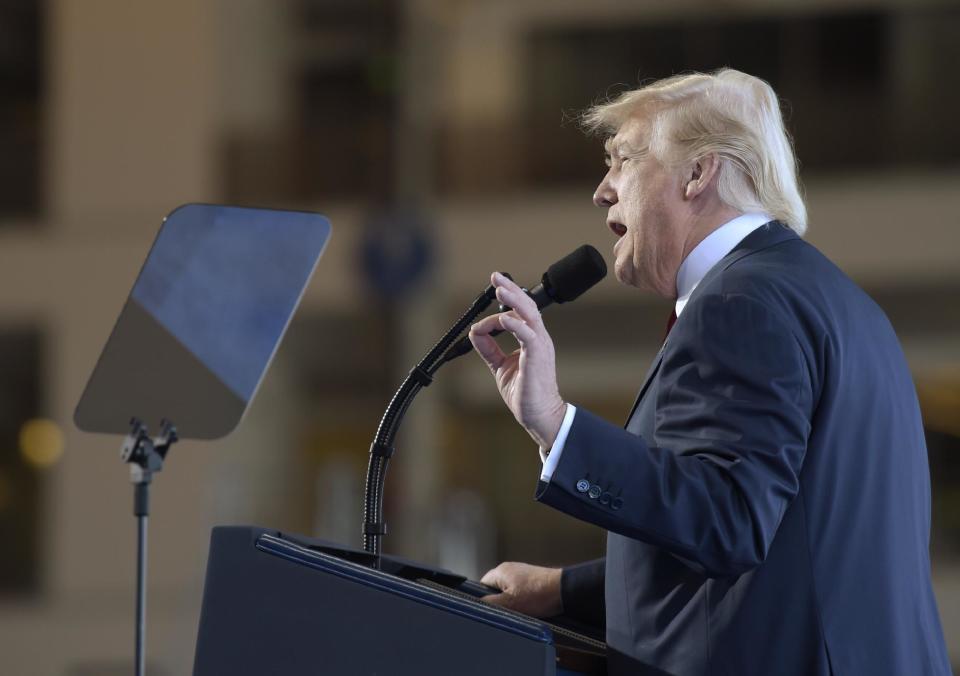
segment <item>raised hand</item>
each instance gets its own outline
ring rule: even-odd
[[[517,420],[541,448],[551,449],[562,422],[566,408],[558,390],[553,342],[546,330],[535,302],[518,286],[500,273],[493,273],[491,282],[496,289],[497,300],[513,310],[486,317],[472,326],[469,337],[475,349],[493,373],[501,396]],[[520,348],[509,354],[504,353],[490,333],[501,329],[510,332],[520,344]]]

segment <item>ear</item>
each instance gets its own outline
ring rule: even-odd
[[[690,167],[686,178],[686,182],[684,186],[684,199],[688,200],[692,200],[704,193],[718,174],[720,166],[720,159],[717,154],[711,153],[695,160]]]

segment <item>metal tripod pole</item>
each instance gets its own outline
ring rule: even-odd
[[[149,482],[135,484],[134,512],[137,519],[138,532],[137,537],[137,587],[136,610],[135,647],[135,676],[145,676],[146,603],[147,557],[147,543],[149,500]]]
[[[133,418],[131,422],[131,432],[125,439],[121,451],[121,459],[130,464],[130,475],[134,488],[133,514],[137,519],[137,570],[135,624],[135,676],[145,676],[146,603],[147,583],[147,539],[149,508],[149,489],[153,474],[160,471],[169,448],[178,439],[176,429],[167,419],[161,422],[161,435],[155,439],[150,438],[146,428],[140,420]]]

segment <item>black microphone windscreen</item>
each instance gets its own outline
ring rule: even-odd
[[[562,303],[572,301],[605,277],[607,271],[607,267],[603,258],[595,248],[589,245],[583,245],[549,267],[543,277],[544,286],[549,289],[550,296],[557,302]]]

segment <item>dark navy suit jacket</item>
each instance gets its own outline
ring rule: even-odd
[[[625,430],[579,408],[551,482],[538,485],[537,499],[609,531],[605,572],[606,627],[611,674],[727,674],[739,676],[945,674],[951,673],[929,574],[930,480],[922,423],[913,382],[894,332],[880,308],[825,257],[782,224],[772,222],[753,232],[705,276],[689,300],[650,370]],[[568,605],[583,605],[583,599],[564,598]]]

